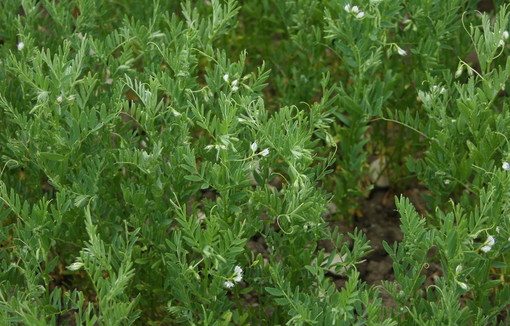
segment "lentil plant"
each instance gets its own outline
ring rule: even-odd
[[[225,0],[195,1],[9,0],[0,2],[0,241],[0,320],[2,325],[504,325],[510,321],[510,251],[510,116],[507,86],[510,75],[509,6],[500,0],[483,10],[486,0],[367,0],[363,1],[323,0]],[[332,225],[351,225],[359,216],[360,206],[375,188],[394,195],[403,241],[382,244],[393,262],[392,277],[377,285],[366,282],[359,271],[372,247],[362,229],[345,232]],[[426,207],[418,210],[403,193],[411,186],[419,188]],[[427,268],[437,264],[438,272],[431,279]]]

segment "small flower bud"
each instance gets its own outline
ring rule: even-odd
[[[17,45],[17,47],[18,51],[19,51],[23,50],[24,46],[25,46],[23,42],[19,42]]]
[[[351,10],[351,12],[356,14],[360,11],[359,10],[358,6],[353,6]]]
[[[69,266],[67,266],[67,269],[72,271],[76,271],[82,268],[84,265],[81,261],[77,261],[75,262]]]
[[[233,81],[232,82],[232,86],[236,86],[238,84],[238,80],[237,79]]]
[[[181,116],[181,113],[172,108],[171,107],[172,114],[176,117]]]
[[[270,152],[268,148],[264,149],[260,154],[261,155],[264,157],[268,155],[269,155]]]
[[[406,56],[407,54],[408,53],[404,50],[400,48],[399,47],[397,51],[398,53],[398,54],[402,56]]]
[[[230,81],[229,80],[229,74],[225,74],[223,77],[223,80],[226,82]]]
[[[468,288],[467,284],[463,282],[460,282],[458,283],[460,287],[464,290],[467,290]]]
[[[62,95],[59,95],[56,100],[57,100],[57,102],[61,103],[63,99]]]
[[[360,19],[364,17],[365,15],[366,14],[362,11],[360,12],[356,15],[357,20],[358,19]]]
[[[456,274],[460,274],[463,268],[462,269],[462,265],[458,265],[456,268]]]
[[[255,142],[253,142],[250,146],[251,151],[254,152],[258,149],[258,144]]]
[[[510,35],[509,36],[509,32],[506,30],[502,32],[503,39],[506,40],[508,39]]]
[[[344,10],[347,12],[351,12],[351,5],[350,4],[346,4],[344,7]]]
[[[225,281],[224,284],[225,287],[228,288],[232,288],[234,287],[234,283],[230,281]]]
[[[232,92],[236,92],[239,88],[238,86],[234,86],[231,88]]]
[[[502,38],[500,41],[499,39],[498,46],[498,47],[506,45],[505,44],[505,42]]]
[[[456,70],[455,74],[455,78],[459,78],[462,75],[463,71],[463,66],[461,66]]]
[[[493,236],[489,235],[486,242],[489,246],[493,246],[495,244],[495,240]]]

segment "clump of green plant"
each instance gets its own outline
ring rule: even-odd
[[[508,137],[510,122],[506,89],[510,68],[508,59],[509,25],[508,5],[496,4],[493,12],[478,14],[475,1],[250,1],[198,1],[108,2],[92,0],[48,1],[6,1],[0,13],[0,93],[1,121],[0,146],[0,319],[9,325],[256,325],[260,324],[319,325],[483,325],[508,323],[508,279],[510,163]],[[323,217],[332,202],[341,217],[351,217],[378,180],[370,177],[369,162],[375,157],[384,157],[381,173],[389,175],[391,189],[402,190],[402,180],[417,180],[427,191],[428,212],[421,217],[407,198],[397,195],[396,206],[401,218],[402,242],[383,245],[393,261],[394,280],[385,280],[380,287],[365,283],[358,270],[371,247],[363,231],[342,234]],[[425,284],[427,267],[436,263],[441,269],[432,285]],[[392,305],[383,305],[382,291],[391,295]]]

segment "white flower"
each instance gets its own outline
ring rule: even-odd
[[[17,45],[17,47],[18,51],[19,51],[23,50],[24,46],[25,46],[23,42],[19,42]]]
[[[467,284],[463,282],[458,282],[459,286],[464,290],[467,290],[468,288]]]
[[[268,148],[264,149],[260,154],[261,155],[264,157],[268,155],[269,155],[270,152]]]
[[[356,15],[357,20],[358,19],[360,19],[364,17],[365,15],[366,14],[362,11],[360,12]]]
[[[502,35],[505,40],[509,38],[509,36],[510,36],[508,31],[506,30],[502,32]]]
[[[447,179],[444,181],[445,185],[448,185],[452,182],[448,179]]]
[[[60,96],[58,96],[56,100],[58,101],[56,102],[60,102],[58,103],[62,102],[63,98],[61,94]]]
[[[488,245],[484,246],[481,248],[482,251],[486,253],[490,251],[492,248],[491,246],[486,246]]]
[[[495,229],[498,234],[500,233],[500,227],[498,226],[497,225],[496,229]]]
[[[489,235],[486,242],[487,244],[488,245],[492,247],[495,243],[495,240],[493,236]]]
[[[358,13],[359,11],[359,10],[358,6],[353,6],[351,10],[352,13]]]
[[[197,222],[201,223],[202,222],[206,219],[206,217],[205,213],[202,212],[198,212],[197,215]]]
[[[229,74],[225,74],[223,77],[223,80],[226,82],[228,82],[229,78]]]
[[[236,86],[238,84],[238,80],[237,79],[233,81],[232,82],[232,86]]]
[[[225,281],[224,284],[225,287],[228,288],[232,288],[234,287],[234,283],[230,281]]]
[[[498,48],[500,46],[504,46],[505,45],[505,41],[502,39],[500,40],[499,40],[498,44]]]
[[[243,271],[241,267],[239,266],[235,266],[234,271],[237,275],[242,275]]]
[[[232,88],[232,92],[236,92],[239,88],[238,86],[233,86]]]
[[[241,267],[239,266],[235,266],[234,271],[235,275],[234,277],[234,281],[237,283],[241,282],[243,278],[243,271]]]
[[[462,265],[458,265],[456,268],[456,274],[460,274],[463,268],[462,269]]]
[[[510,163],[505,161],[502,166],[503,170],[508,171],[510,171]]]
[[[408,53],[404,50],[400,48],[399,47],[397,51],[398,53],[398,54],[402,56],[406,56],[407,54]]]
[[[251,151],[254,152],[258,149],[258,144],[255,142],[253,142],[250,146]]]
[[[350,4],[346,4],[344,7],[344,9],[346,12],[350,12],[351,11],[351,7]]]
[[[77,261],[75,262],[69,266],[67,266],[67,269],[72,271],[76,271],[82,268],[84,265],[81,261]]]

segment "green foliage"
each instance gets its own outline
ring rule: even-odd
[[[0,319],[7,325],[476,325],[508,324],[510,225],[510,158],[508,96],[510,7],[497,0],[492,12],[477,12],[478,0],[388,1],[305,1],[233,0],[185,1],[13,0],[0,3],[0,143]],[[428,211],[417,212],[407,197],[396,196],[403,241],[383,245],[393,262],[394,279],[377,286],[364,282],[360,269],[372,247],[363,230],[354,229],[347,237],[324,219],[329,206],[336,206],[336,217],[347,224],[360,209],[359,202],[386,176],[391,191],[401,193],[410,185],[423,187]],[[427,272],[433,264],[439,270],[432,281]],[[382,164],[375,171],[370,165],[377,157]]]

